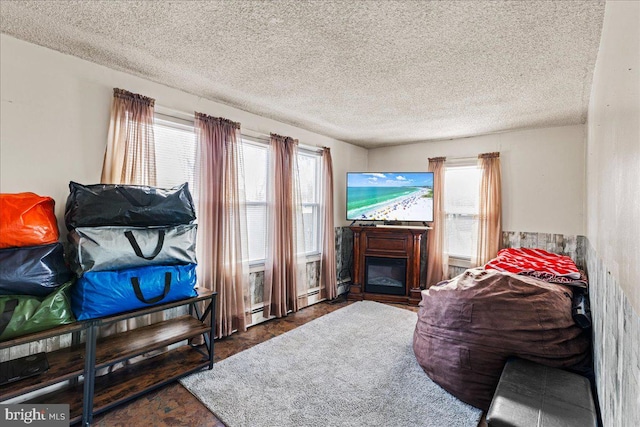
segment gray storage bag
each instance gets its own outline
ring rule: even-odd
[[[80,276],[85,272],[90,271],[118,270],[129,268],[156,265],[196,264],[196,253],[195,255],[197,224],[187,224],[170,227],[119,227],[113,226],[91,227],[79,227],[71,231],[68,235],[68,239],[73,247],[69,257],[72,269]]]

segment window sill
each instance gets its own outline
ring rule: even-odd
[[[450,256],[448,258],[448,264],[449,266],[465,268],[471,268],[471,260],[470,258],[466,258]]]
[[[265,270],[265,266],[264,263],[260,263],[258,264],[250,264],[249,267],[249,273],[252,273],[261,272]]]

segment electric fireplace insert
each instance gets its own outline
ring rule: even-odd
[[[364,286],[365,292],[393,295],[406,295],[406,288],[407,258],[396,258],[365,256],[365,281]]]

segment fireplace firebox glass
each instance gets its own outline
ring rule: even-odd
[[[364,288],[365,292],[393,295],[406,295],[406,281],[407,259],[405,258],[372,257],[368,255],[365,259],[365,279]]]

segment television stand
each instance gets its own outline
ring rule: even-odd
[[[353,283],[350,288],[348,299],[356,301],[369,300],[384,302],[417,305],[421,299],[420,272],[421,246],[422,237],[426,237],[428,228],[421,226],[389,226],[379,225],[375,227],[354,226],[349,228],[353,231],[353,254],[354,266]]]

